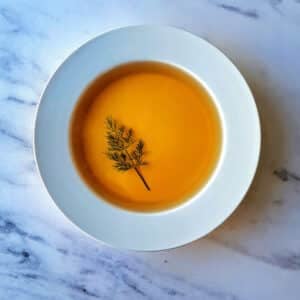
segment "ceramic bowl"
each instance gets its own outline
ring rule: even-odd
[[[136,26],[114,30],[99,36],[87,42],[68,57],[61,65],[49,81],[40,101],[35,124],[35,157],[41,177],[50,195],[62,212],[75,224],[85,232],[98,240],[115,247],[138,250],[161,250],[180,246],[205,236],[223,222],[234,211],[245,195],[254,176],[258,162],[261,142],[260,125],[257,109],[249,87],[238,70],[224,54],[206,41],[188,32],[176,28],[160,26]],[[223,141],[221,158],[213,175],[206,186],[185,203],[173,209],[154,213],[142,213],[125,210],[112,205],[92,192],[80,177],[71,159],[69,144],[69,130],[71,114],[80,95],[89,83],[100,74],[118,65],[133,61],[157,61],[172,64],[190,73],[206,87],[216,104],[222,119]]]

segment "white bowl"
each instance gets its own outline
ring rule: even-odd
[[[243,77],[232,63],[217,49],[202,39],[190,33],[172,27],[154,26],[136,26],[114,30],[89,41],[67,58],[54,74],[43,93],[37,114],[35,130],[35,156],[41,176],[48,191],[59,208],[71,221],[91,236],[103,242],[116,247],[139,250],[160,250],[180,246],[202,237],[222,223],[236,208],[246,193],[254,176],[258,162],[261,142],[259,117],[253,97]],[[117,65],[132,61],[160,61],[175,65],[189,72],[204,84],[213,97],[221,115],[223,131],[223,144],[221,158],[217,168],[209,182],[196,196],[174,209],[153,213],[132,212],[116,207],[101,199],[89,189],[81,179],[72,162],[69,146],[69,122],[75,104],[85,87],[99,74]]]

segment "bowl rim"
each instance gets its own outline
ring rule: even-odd
[[[120,248],[145,251],[154,251],[179,247],[184,245],[206,235],[219,226],[230,216],[243,199],[248,190],[255,175],[259,161],[261,146],[261,130],[258,111],[251,91],[242,75],[231,61],[217,48],[201,38],[181,29],[172,26],[150,25],[140,25],[138,26],[131,26],[118,28],[99,35],[88,40],[64,59],[49,79],[40,97],[40,100],[35,114],[34,139],[34,158],[37,165],[38,173],[47,191],[55,204],[64,215],[83,232],[96,240],[115,247]],[[115,243],[107,240],[85,228],[71,217],[59,203],[56,196],[50,191],[44,175],[41,170],[41,162],[39,159],[38,141],[39,137],[38,131],[39,123],[39,116],[44,98],[50,84],[67,62],[85,47],[94,42],[106,36],[112,36],[118,33],[129,33],[141,37],[140,33],[151,35],[160,34],[161,30],[173,33],[180,36],[182,34],[196,39],[211,49],[228,64],[238,77],[238,80],[243,83],[251,103],[253,109],[251,113],[254,114],[255,124],[256,127],[254,136],[256,141],[254,159],[248,178],[247,184],[239,198],[225,215],[215,224],[206,230],[204,234],[196,235],[192,238],[185,239],[174,243],[174,237],[172,243],[166,243],[162,246],[157,241],[151,246],[151,241],[146,243],[136,241],[132,247],[130,242],[125,242]],[[202,78],[195,74],[189,69],[182,65],[170,62],[170,64],[176,66],[201,81],[212,97],[215,101],[221,120],[223,136],[223,140],[219,160],[216,167],[205,186],[200,190],[190,199],[179,205],[171,209],[150,213],[154,217],[161,217],[167,214],[173,214],[182,209],[196,199],[201,198],[201,194],[205,194],[206,187],[214,184],[213,177],[218,177],[218,171],[223,159],[227,159],[224,154],[226,140],[223,125],[226,126],[226,122],[223,119],[223,110],[218,106],[219,102],[207,83],[203,82]],[[107,206],[111,206],[113,210],[117,210],[130,215],[138,215],[142,217],[134,221],[144,222],[141,218],[148,218],[149,213],[129,211],[125,211],[105,201]],[[135,232],[134,239],[141,239],[141,232]],[[114,232],[119,232],[117,227]],[[166,238],[163,234],[161,239]],[[159,61],[168,63],[169,62],[158,60]],[[86,187],[91,193],[90,189]]]

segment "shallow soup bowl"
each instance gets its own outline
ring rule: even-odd
[[[168,249],[183,245],[205,236],[228,218],[244,197],[253,179],[258,162],[260,150],[260,125],[257,109],[249,87],[238,70],[223,53],[204,40],[190,33],[176,28],[161,26],[133,26],[114,30],[90,40],[70,55],[61,65],[51,78],[41,98],[36,118],[34,144],[36,162],[43,182],[53,200],[66,217],[88,235],[109,245],[119,248],[150,251]],[[206,88],[217,108],[220,117],[222,130],[222,140],[221,153],[215,170],[205,185],[191,197],[179,205],[166,210],[151,212],[130,211],[111,204],[92,191],[81,178],[72,160],[69,142],[70,121],[75,107],[82,92],[97,76],[115,67],[126,63],[143,61],[162,62],[179,68],[192,76]]]

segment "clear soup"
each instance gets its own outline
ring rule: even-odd
[[[82,178],[91,189],[102,198],[115,205],[130,210],[147,212],[165,210],[181,204],[192,196],[207,183],[217,165],[220,156],[222,141],[222,133],[220,117],[212,98],[204,87],[190,75],[176,67],[167,64],[155,62],[136,62],[116,67],[95,79],[85,90],[80,97],[73,113],[70,129],[70,145],[74,163]],[[147,190],[135,170],[119,171],[113,166],[113,161],[109,160],[106,154],[108,148],[106,135],[107,129],[105,125],[106,120],[109,116],[113,117],[117,122],[133,129],[135,137],[144,141],[144,157],[148,164],[139,168],[141,173],[151,189]]]

